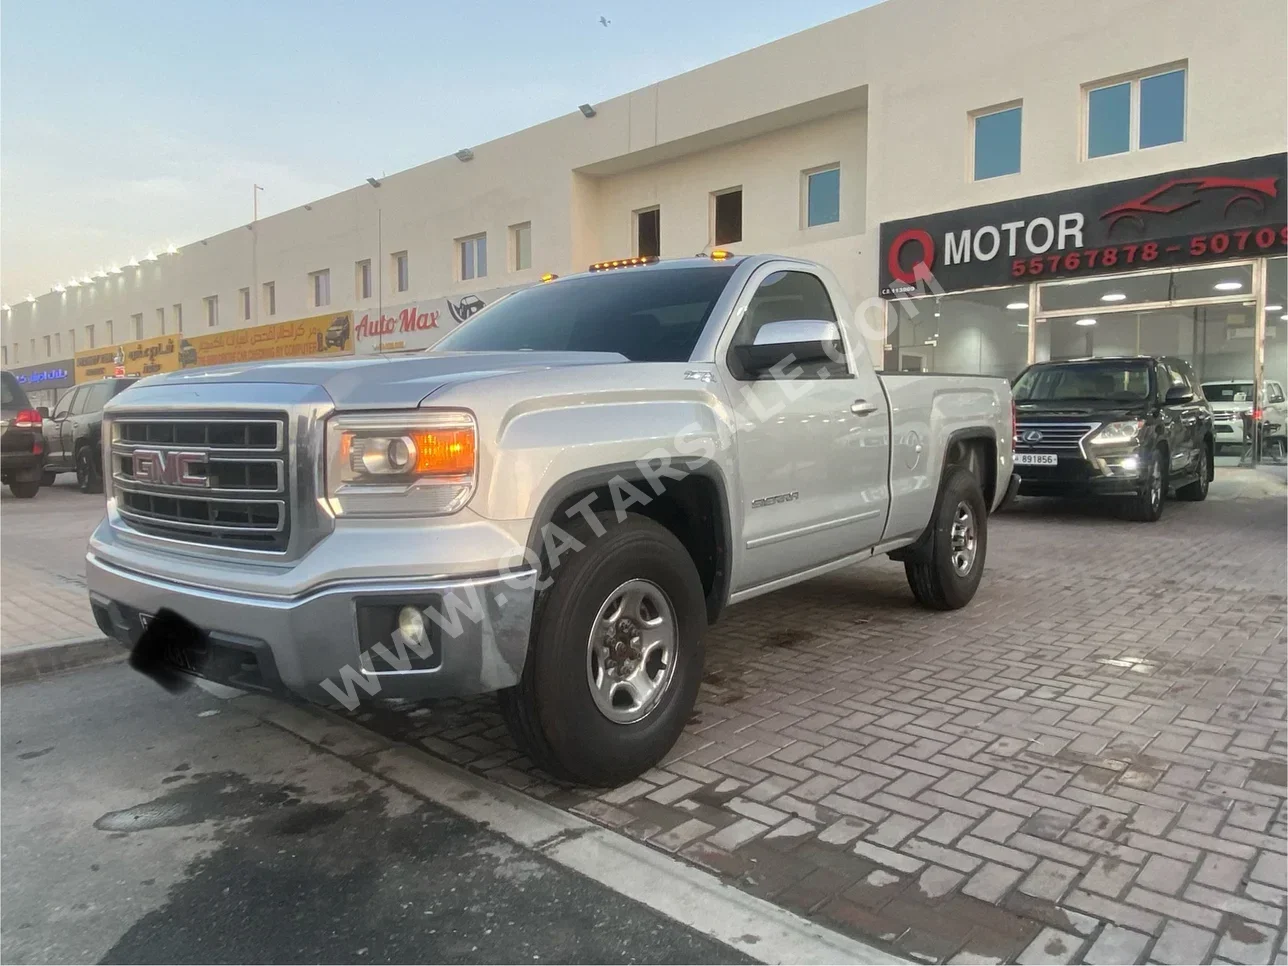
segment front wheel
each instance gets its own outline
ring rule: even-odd
[[[1168,465],[1166,453],[1162,448],[1151,453],[1146,465],[1143,483],[1138,494],[1130,499],[1127,508],[1129,518],[1141,522],[1155,522],[1161,518],[1167,487],[1167,473]]]
[[[27,481],[23,482],[10,482],[9,487],[13,495],[18,498],[25,499],[34,498],[37,494],[40,487],[40,481]]]
[[[949,610],[962,608],[973,598],[982,577],[987,545],[987,509],[978,480],[965,468],[957,467],[950,470],[944,482],[935,508],[928,552],[923,558],[904,562],[907,579],[917,601],[925,607],[938,610]]]
[[[521,683],[499,694],[502,714],[517,742],[536,762],[557,777],[589,785],[612,786],[633,779],[661,760],[679,737],[695,703],[703,666],[703,634],[707,622],[702,583],[691,557],[673,533],[648,518],[630,515],[619,524],[610,517],[598,517],[600,533],[585,525],[571,532],[583,548],[566,551],[551,575],[553,582],[540,604]]]
[[[1179,499],[1187,501],[1200,502],[1205,500],[1208,494],[1210,478],[1210,465],[1211,457],[1208,449],[1205,445],[1200,451],[1198,471],[1198,476],[1193,482],[1177,488],[1176,495]]]
[[[91,448],[87,445],[83,445],[77,450],[75,463],[77,483],[82,493],[100,493],[103,489],[102,479],[94,460]]]

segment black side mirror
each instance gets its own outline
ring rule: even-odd
[[[1186,404],[1192,402],[1195,398],[1193,392],[1183,387],[1170,387],[1166,393],[1164,403],[1166,405],[1173,405]]]
[[[50,417],[50,412],[48,406],[41,406],[36,409],[42,417],[46,419]]]

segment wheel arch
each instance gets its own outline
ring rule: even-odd
[[[929,520],[918,538],[911,544],[891,552],[890,558],[897,561],[923,562],[927,559],[941,495],[950,471],[959,466],[965,466],[972,471],[979,481],[984,496],[986,509],[991,513],[997,482],[997,441],[992,431],[984,427],[973,427],[953,432],[945,443],[934,505]],[[976,466],[981,469],[983,473],[974,473]]]

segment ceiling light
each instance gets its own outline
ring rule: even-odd
[[[1288,314],[1284,314],[1280,316],[1280,320],[1283,321],[1288,321]]]
[[[166,254],[172,255],[177,254],[177,247],[173,244],[169,244],[166,250]]]
[[[93,273],[93,278],[96,280],[101,279],[106,277],[106,271],[101,267]]]
[[[65,287],[61,283],[57,283],[53,286],[52,291],[56,293],[61,294],[65,292]]]
[[[1017,323],[1017,327],[1024,328],[1028,329],[1028,324],[1024,322],[1020,322],[1022,323]]]
[[[368,177],[366,180],[368,184],[375,188],[379,188],[382,183],[378,180],[372,177]]]
[[[29,303],[33,303],[37,300],[34,295],[29,293],[25,300]]]
[[[1213,286],[1215,290],[1222,291],[1235,291],[1243,288],[1243,282],[1234,280],[1225,280],[1217,283]]]
[[[474,152],[470,149],[466,148],[460,150],[455,153],[455,157],[462,162],[466,162],[471,161],[474,157]]]
[[[87,285],[92,284],[93,280],[89,274],[82,276],[81,280],[81,284]]]
[[[138,268],[139,266],[138,260],[132,255],[127,263],[127,267]]]
[[[589,104],[583,104],[578,107],[579,109],[586,118],[593,118],[597,113],[594,107]]]
[[[1281,311],[1283,308],[1283,306],[1279,304],[1275,304],[1271,305],[1267,305],[1265,309],[1268,312]]]
[[[155,261],[157,257],[153,250],[150,249],[142,260],[146,262]]]
[[[1075,324],[1079,326],[1092,326],[1098,323],[1095,318],[1083,318],[1076,320]]]
[[[1117,292],[1112,292],[1101,295],[1101,301],[1108,302],[1119,302],[1127,299],[1127,295],[1125,293]]]
[[[6,312],[10,312],[10,306],[6,303],[2,303],[4,304],[0,304],[0,311]]]
[[[941,313],[937,311],[933,314],[935,318],[939,318],[941,314]]]
[[[1009,310],[1023,310],[1028,308],[1028,303],[1024,301],[1010,302],[1005,306]]]
[[[121,270],[119,266],[114,264],[108,270],[108,274],[120,274]]]
[[[77,279],[73,277],[66,284],[66,288],[74,288],[79,287],[80,283]]]

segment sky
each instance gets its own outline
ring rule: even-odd
[[[253,184],[261,184],[260,217],[509,133],[869,6],[875,0],[741,0],[737,2],[583,0],[140,0],[119,4],[86,0],[5,0],[0,7],[0,296],[7,302],[173,243],[180,246],[251,220]]]

